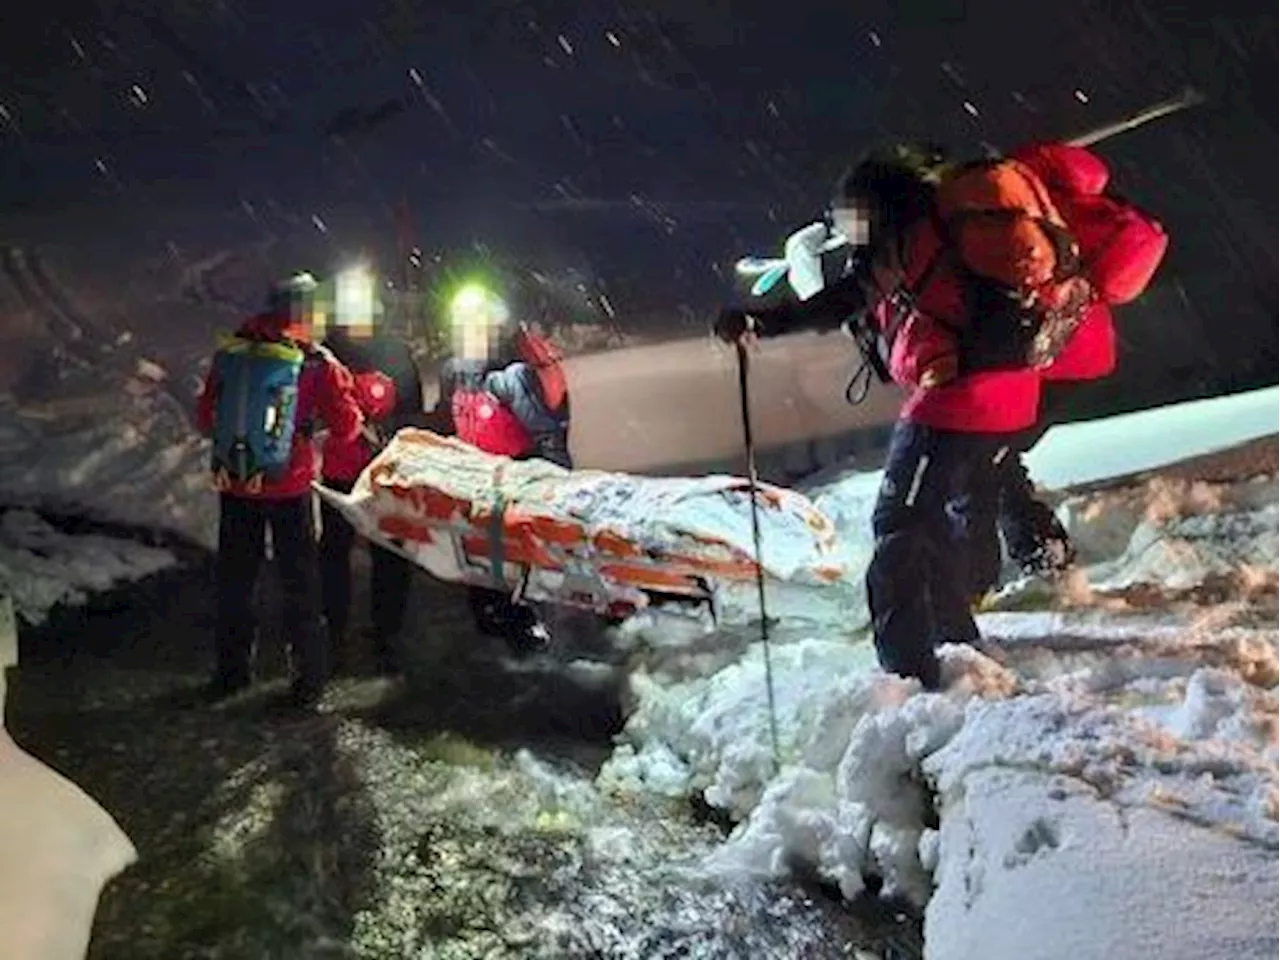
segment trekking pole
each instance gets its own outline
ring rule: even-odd
[[[777,724],[776,701],[770,649],[770,623],[767,611],[758,498],[759,488],[749,395],[749,358],[746,345],[740,339],[736,344],[739,392],[748,475],[752,531],[756,565],[756,579],[760,624],[760,634],[764,661],[770,736],[775,773],[781,769],[781,756]]]

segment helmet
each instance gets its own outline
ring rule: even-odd
[[[295,314],[314,297],[318,288],[318,283],[314,276],[308,272],[298,272],[288,278],[273,285],[268,292],[267,303],[268,310],[275,313]]]

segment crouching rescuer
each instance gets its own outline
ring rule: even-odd
[[[454,355],[441,369],[439,403],[428,415],[432,428],[455,437],[485,452],[518,460],[542,459],[572,470],[568,444],[569,398],[560,359],[552,345],[515,320],[505,300],[480,285],[468,285],[455,294],[448,311]],[[517,602],[504,590],[469,587],[469,601],[478,630],[487,635],[502,638],[515,653],[523,654],[545,647],[550,635],[532,608]]]
[[[214,482],[221,496],[216,574],[215,670],[205,697],[215,703],[249,686],[257,628],[252,602],[268,530],[281,581],[284,630],[291,649],[295,674],[290,697],[299,708],[313,705],[321,695],[328,678],[328,665],[321,623],[321,603],[312,489],[317,467],[314,433],[322,421],[332,436],[352,440],[363,424],[348,371],[326,350],[311,343],[309,324],[315,280],[304,273],[272,289],[265,311],[249,319],[216,351],[197,406],[197,426],[213,440],[212,465]]]
[[[849,241],[839,275],[806,300],[785,299],[766,309],[727,308],[717,318],[716,333],[725,340],[845,326],[862,348],[867,370],[906,389],[907,396],[893,433],[872,520],[876,547],[865,579],[878,656],[885,670],[919,679],[928,690],[942,685],[935,645],[948,641],[977,643],[980,639],[972,611],[972,564],[994,535],[1003,461],[1021,433],[1037,422],[1042,368],[1052,361],[1094,300],[1093,288],[1081,272],[1074,242],[1038,177],[1024,164],[1005,159],[948,166],[937,149],[897,145],[872,152],[838,181],[826,224],[813,229]]]

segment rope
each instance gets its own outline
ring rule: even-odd
[[[756,580],[760,622],[760,631],[765,671],[769,728],[775,774],[781,766],[775,691],[770,644],[770,622],[767,611],[758,497],[758,479],[749,396],[749,358],[745,344],[739,341],[736,345],[738,365],[738,378],[745,451],[747,461],[753,542],[756,562]]]

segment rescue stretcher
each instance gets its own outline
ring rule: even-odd
[[[419,429],[404,429],[366,468],[348,495],[316,485],[320,495],[368,539],[403,556],[441,580],[509,591],[517,600],[577,607],[617,620],[654,604],[678,603],[704,606],[717,615],[716,590],[732,582],[754,582],[758,571],[751,534],[749,481],[736,477],[652,478],[589,470],[569,471],[540,460],[520,461],[487,454],[457,440]],[[760,483],[757,488],[766,579],[822,586],[841,580],[846,572],[836,550],[836,531],[831,521],[800,493]]]

